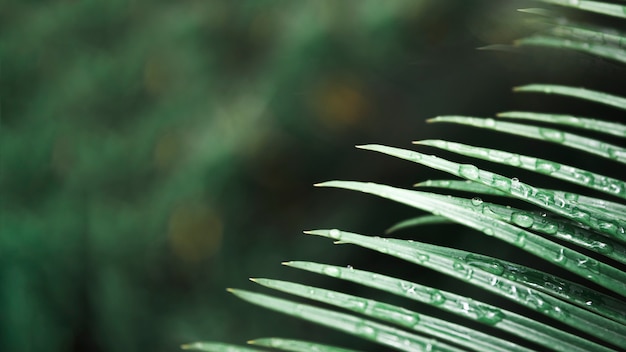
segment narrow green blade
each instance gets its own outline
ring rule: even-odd
[[[544,213],[539,213],[491,203],[484,202],[478,197],[470,199],[440,195],[430,193],[430,197],[470,210],[479,215],[483,215],[515,225],[521,228],[527,228],[539,233],[555,237],[561,240],[603,255],[622,263],[626,264],[626,246],[609,238],[587,230],[581,227],[575,222],[549,217]],[[406,227],[418,225],[408,221],[401,227]],[[465,183],[465,181],[460,181],[447,184],[451,185],[458,183]]]
[[[498,351],[502,352],[525,351],[531,350],[518,345],[463,326],[425,315],[397,306],[373,300],[324,289],[285,281],[266,279],[251,279],[255,282],[267,287],[317,301],[326,303],[364,315],[368,317],[380,320],[424,334],[431,335],[445,341],[452,343],[477,351]]]
[[[626,348],[626,326],[623,325],[531,288],[511,279],[500,276],[501,272],[483,270],[482,268],[474,267],[453,257],[441,255],[417,242],[365,236],[338,230],[314,230],[306,233],[332,239],[341,243],[349,243],[390,255],[434,270],[459,279],[494,293],[579,330],[622,348]]]
[[[416,283],[380,274],[356,269],[309,262],[294,261],[282,263],[287,266],[345,280],[387,292],[435,307],[451,313],[495,328],[538,344],[548,349],[564,352],[613,351],[579,336],[571,334],[516,313],[446,291],[436,289]]]
[[[452,204],[447,198],[442,200],[440,195],[434,195],[427,193],[401,189],[379,184],[347,181],[331,181],[318,185],[325,187],[333,187],[359,191],[376,195],[427,211],[447,217],[452,220],[504,241],[585,278],[626,297],[626,273],[576,251],[566,248],[559,244],[511,224],[496,219],[489,215],[478,213],[465,207]]]
[[[512,196],[510,194],[485,185],[483,184],[467,180],[427,180],[416,184],[413,186],[418,187],[443,188],[447,189],[473,193],[477,193],[485,195],[490,195],[510,197]]]
[[[546,175],[563,180],[589,188],[626,199],[626,182],[588,171],[549,160],[537,158],[530,156],[507,152],[499,150],[468,145],[440,140],[425,140],[413,143],[425,145],[468,156],[501,164],[517,167]]]
[[[617,62],[626,63],[626,52],[622,49],[610,46],[585,42],[542,35],[533,36],[516,40],[514,44],[518,46],[535,46],[573,50],[590,54],[600,57],[617,61]]]
[[[427,216],[422,216],[408,219],[400,222],[394,225],[385,231],[386,233],[390,233],[398,231],[406,228],[424,225],[454,223],[445,217],[433,215],[425,215]]]
[[[584,286],[548,273],[517,264],[487,256],[456,249],[420,243],[420,247],[441,255],[456,259],[473,267],[479,268],[499,276],[505,277],[561,299],[568,302],[613,320],[622,324],[626,324],[626,303],[613,298],[607,295]]]
[[[212,352],[263,352],[262,350],[223,343],[213,342],[194,342],[196,343],[185,344],[180,347],[185,350],[190,350]]]
[[[538,0],[545,3],[563,6],[605,15],[621,18],[626,18],[626,7],[621,5],[614,4],[596,1],[584,0]]]
[[[550,29],[549,33],[555,36],[572,39],[582,42],[595,43],[622,49],[623,51],[623,44],[626,43],[626,36],[614,30],[605,28],[597,28],[587,25],[574,24],[572,25],[560,25],[558,24]]]
[[[230,291],[238,297],[251,303],[325,326],[348,333],[367,340],[373,341],[385,346],[405,351],[464,351],[438,341],[414,334],[366,319],[347,314],[295,302],[249,291],[231,289]]]
[[[579,203],[581,207],[590,208],[596,208],[595,211],[602,211],[608,216],[614,219],[620,219],[626,217],[626,206],[619,203],[610,202],[603,199],[595,198],[573,193],[541,188],[536,188],[541,192],[549,192],[560,198],[571,200]],[[467,192],[485,195],[489,195],[507,197],[514,197],[512,194],[503,192],[498,190],[472,181],[462,180],[428,180],[417,184],[414,186],[421,187],[440,188]],[[512,183],[516,180],[514,177]]]
[[[455,123],[497,131],[562,145],[596,155],[622,163],[626,163],[626,149],[621,147],[590,138],[550,128],[500,121],[489,118],[483,118],[460,116],[440,116],[428,120],[428,122],[440,122]]]
[[[455,163],[441,158],[403,149],[376,145],[359,146],[360,148],[379,152],[414,162],[461,177],[510,194],[515,197],[552,212],[583,224],[600,233],[626,243],[626,231],[623,224],[619,223],[615,224],[613,217],[607,217],[606,213],[595,208],[589,209],[579,203],[560,196],[556,193],[536,188],[522,182],[515,178],[509,178],[487,171],[478,169],[475,165]]]
[[[521,119],[545,122],[555,124],[570,126],[583,129],[608,134],[624,138],[626,138],[626,125],[622,124],[599,120],[590,118],[580,117],[570,115],[556,114],[540,113],[517,111],[510,111],[497,114],[498,117],[513,119]]]
[[[626,98],[601,92],[590,90],[589,89],[566,86],[547,84],[531,84],[514,88],[514,92],[529,92],[549,94],[554,94],[578,98],[611,106],[626,110]]]
[[[286,351],[301,352],[308,352],[312,351],[317,352],[359,352],[355,350],[342,348],[304,341],[298,340],[278,338],[261,338],[248,341],[249,344],[278,349]]]

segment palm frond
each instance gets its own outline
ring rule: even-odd
[[[509,244],[578,276],[577,282],[526,266],[481,254],[414,241],[363,235],[335,229],[307,231],[309,235],[325,237],[339,244],[353,244],[410,262],[480,288],[546,317],[545,323],[508,309],[424,285],[374,272],[311,262],[286,262],[287,266],[355,283],[416,301],[485,325],[528,342],[528,346],[511,342],[504,338],[384,302],[317,287],[271,279],[252,279],[262,286],[333,306],[338,311],[242,290],[230,290],[237,296],[249,302],[352,334],[394,349],[409,351],[527,351],[536,346],[553,351],[609,351],[626,348],[626,203],[626,181],[547,158],[443,140],[423,140],[416,144],[537,173],[558,181],[566,181],[607,197],[543,188],[529,181],[411,150],[372,144],[358,147],[403,159],[451,174],[458,179],[423,181],[417,184],[420,190],[411,190],[373,183],[346,181],[330,181],[315,185],[359,191],[402,203],[431,214],[408,219],[389,228],[388,233],[424,225],[457,223]],[[617,138],[626,138],[626,124],[604,121],[594,117],[552,113],[511,111],[498,114],[499,119],[462,116],[441,116],[428,120],[471,126],[553,143],[569,150],[584,152],[622,167],[626,160],[626,148],[601,139],[564,131],[562,127],[576,128],[582,133],[591,132]],[[556,9],[524,9],[526,13],[545,17],[548,28],[541,33],[515,41],[516,46],[536,46],[572,50],[626,64],[626,36],[619,31],[567,20]],[[514,88],[515,92],[559,95],[591,104],[600,104],[626,111],[626,97],[586,88],[551,84],[529,84]],[[626,5],[584,0],[538,0],[542,3],[626,19]],[[273,338],[253,340],[254,345],[293,351],[349,351],[344,349],[300,341]],[[212,351],[253,351],[249,348],[214,343],[196,343],[184,348]],[[484,201],[477,195],[524,202],[528,209]],[[472,198],[421,191],[427,187],[447,191],[471,192]],[[571,332],[559,327],[565,323]],[[532,123],[550,124],[550,128]]]

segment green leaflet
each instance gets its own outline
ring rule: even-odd
[[[557,5],[574,8],[581,10],[597,13],[620,18],[626,18],[626,7],[621,5],[614,4],[596,1],[584,0],[537,0],[545,3]]]
[[[448,219],[441,216],[429,215],[425,215],[427,216],[422,216],[405,220],[396,224],[389,228],[384,232],[391,233],[405,228],[423,225],[438,224],[453,223]]]
[[[507,278],[559,298],[563,300],[604,316],[622,324],[626,324],[626,304],[607,295],[551,274],[513,263],[482,255],[461,250],[420,243],[420,247],[425,248],[432,252],[449,257],[454,258],[471,266],[480,268],[493,274]]]
[[[347,314],[281,299],[266,295],[242,290],[228,290],[242,299],[254,304],[290,315],[351,334],[364,339],[376,342],[382,345],[406,351],[464,351],[439,341],[414,334],[366,319]]]
[[[626,265],[626,205],[590,196],[534,187],[514,177],[509,178],[466,164],[462,164],[407,150],[370,144],[360,148],[381,152],[451,173],[467,180],[429,180],[416,185],[520,199],[541,208],[546,212],[525,210],[485,202],[477,196],[471,199],[401,189],[370,183],[332,181],[317,185],[357,190],[400,202],[434,213],[400,222],[387,232],[418,225],[457,222],[507,242],[626,297],[626,273],[606,263],[572,250],[537,234],[553,236]],[[586,287],[534,269],[475,253],[410,241],[365,236],[337,230],[315,230],[306,233],[331,238],[338,243],[351,243],[407,260],[468,282],[500,295],[622,349],[626,349],[626,303]],[[522,348],[473,330],[461,327],[396,306],[334,291],[279,280],[252,279],[262,285],[352,311],[359,317],[245,291],[233,290],[234,294],[253,303],[367,338],[389,347],[407,350],[457,350],[450,346],[370,320],[362,319],[360,315],[440,338],[467,348],[488,351],[507,351]],[[289,262],[285,265],[361,284],[425,303],[523,338],[547,349],[565,352],[613,351],[584,338],[500,308],[447,292],[375,273],[348,268],[307,262]],[[519,52],[525,45],[574,50],[626,64],[626,35],[602,28],[572,23],[551,10],[525,8],[525,12],[547,17],[550,27],[539,34],[516,41],[514,46],[492,45],[485,48]],[[557,162],[519,154],[439,140],[426,140],[418,143],[473,157],[532,171],[587,187],[626,200],[626,182]],[[428,121],[459,123],[523,136],[567,146],[626,164],[626,148],[556,129],[501,121],[460,116],[442,116]],[[497,115],[503,118],[537,121],[613,135],[622,138],[626,137],[626,125],[569,115],[511,111]],[[582,88],[548,84],[531,84],[515,88],[515,92],[530,92],[560,95],[594,102],[626,110],[626,98]],[[626,6],[598,1],[578,0],[538,0],[543,2],[626,19]],[[344,349],[295,340],[270,338],[251,341],[255,345],[293,351],[349,351]],[[248,348],[214,344],[215,351],[253,351]]]
[[[262,352],[262,350],[223,343],[213,342],[194,342],[196,343],[185,344],[180,347],[185,350],[190,350],[212,352]]]
[[[556,298],[504,277],[493,271],[488,271],[471,265],[466,261],[461,261],[457,258],[441,255],[418,242],[364,236],[339,230],[314,230],[305,233],[329,238],[341,243],[349,243],[390,255],[440,272],[478,286],[559,321],[622,348],[626,348],[626,326],[580,308]]]
[[[408,281],[376,273],[355,269],[316,263],[295,261],[283,263],[288,266],[333,277],[378,289],[429,305],[474,321],[491,326],[495,328],[536,343],[548,349],[564,352],[613,351],[609,349],[575,335],[571,334],[513,312],[446,291],[436,289]]]
[[[354,350],[336,347],[320,344],[305,341],[277,338],[261,338],[248,341],[249,344],[273,348],[287,351],[300,352],[308,352],[312,351],[319,352],[359,352]]]
[[[602,211],[608,216],[614,219],[621,219],[626,217],[626,206],[621,204],[591,197],[583,196],[583,195],[555,190],[541,188],[537,188],[539,191],[552,193],[558,197],[574,201],[586,208],[594,209],[594,211]],[[417,184],[414,186],[421,187],[442,188],[486,195],[502,196],[510,198],[514,196],[473,181],[447,180],[428,180]],[[515,178],[511,180],[514,182]]]
[[[485,202],[478,197],[471,199],[444,196],[436,194],[430,194],[431,197],[453,204],[483,215],[515,225],[521,228],[529,229],[533,231],[558,238],[563,241],[574,244],[586,249],[606,256],[619,262],[626,264],[626,246],[622,245],[621,243],[582,228],[575,223],[549,217],[544,213],[538,213],[506,206]],[[400,228],[421,225],[421,223],[411,220],[395,225]],[[466,183],[461,180],[456,183]]]
[[[546,84],[531,84],[513,88],[515,92],[528,92],[563,95],[599,103],[615,107],[626,110],[626,98],[605,93],[582,88],[558,85]]]
[[[456,205],[445,199],[441,200],[440,196],[422,192],[406,190],[378,184],[346,181],[331,181],[318,185],[325,187],[333,187],[354,190],[372,194],[406,204],[435,214],[444,216],[454,221],[475,229],[513,245],[609,289],[621,295],[626,295],[626,273],[612,267],[580,253],[564,247],[556,243],[511,224],[495,219],[488,215],[477,213],[462,206]]]
[[[495,120],[491,118],[481,118],[461,116],[440,116],[428,120],[428,122],[442,122],[455,123],[497,131],[558,144],[593,154],[622,163],[626,163],[626,149],[619,146],[606,143],[590,138],[550,128],[534,126],[523,124],[506,122]]]
[[[554,213],[586,225],[601,234],[605,234],[618,240],[626,242],[626,230],[623,223],[614,221],[614,216],[594,207],[589,207],[563,196],[558,193],[540,189],[524,183],[514,178],[509,178],[487,171],[479,169],[473,165],[467,164],[460,164],[437,157],[403,149],[377,145],[366,145],[358,148],[376,151],[425,165],[472,181],[481,183],[486,186],[492,187]]]
[[[267,287],[332,305],[342,308],[376,319],[380,320],[435,337],[448,342],[457,344],[476,351],[499,351],[503,352],[526,351],[530,350],[515,344],[463,326],[425,315],[393,305],[373,300],[324,289],[279,280],[261,279],[251,279],[255,282]]]
[[[626,52],[622,49],[611,46],[570,40],[561,38],[542,35],[533,36],[521,39],[515,41],[515,45],[520,46],[538,46],[574,50],[592,54],[601,57],[617,61],[622,63],[626,63]]]
[[[498,117],[514,119],[522,119],[536,121],[546,122],[554,124],[564,125],[597,132],[604,133],[626,138],[626,125],[593,119],[568,115],[540,113],[516,111],[509,111],[496,114]]]
[[[425,145],[480,159],[521,168],[550,176],[555,178],[560,179],[589,188],[626,199],[626,182],[588,171],[556,162],[524,155],[493,149],[473,146],[440,140],[425,140],[414,143]]]
[[[414,185],[416,187],[422,187],[443,188],[487,195],[503,196],[507,197],[511,197],[510,194],[491,187],[486,186],[483,184],[472,181],[466,180],[428,180],[421,182]]]

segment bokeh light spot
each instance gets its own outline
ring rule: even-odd
[[[183,261],[190,262],[197,262],[201,260],[209,258],[219,249],[222,238],[222,223],[220,218],[212,208],[204,204],[192,203],[184,203],[174,208],[170,215],[169,222],[169,234],[168,234],[170,245],[175,255]]]

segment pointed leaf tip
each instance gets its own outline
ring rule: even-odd
[[[321,182],[314,184],[314,187],[327,187],[334,181],[323,181],[325,182]]]

